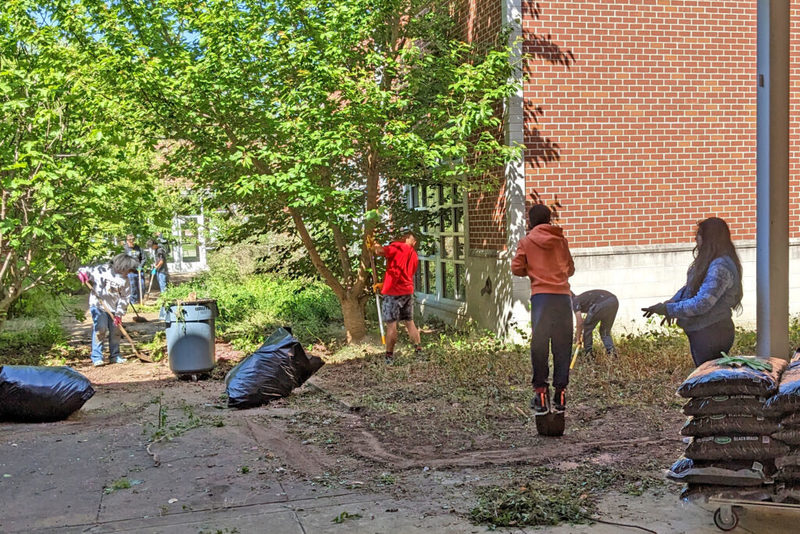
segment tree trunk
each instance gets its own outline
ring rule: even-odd
[[[340,298],[340,302],[343,314],[344,324],[348,343],[356,343],[362,341],[366,335],[365,306],[366,300],[346,294],[344,298]]]

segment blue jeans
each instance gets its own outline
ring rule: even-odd
[[[160,292],[165,292],[167,288],[168,278],[169,280],[168,272],[157,272],[157,276],[159,287]]]
[[[108,336],[110,358],[108,360],[112,362],[122,357],[120,350],[121,331],[114,324],[113,319],[110,314],[92,305],[90,309],[93,322],[92,335],[92,347],[91,358],[94,363],[103,362],[103,356],[104,340],[100,342],[97,338],[98,331],[104,338]]]
[[[145,280],[143,271],[138,273],[128,273],[128,279],[131,290],[130,302],[134,304],[138,303],[140,301],[139,286],[139,278],[142,282],[142,288],[145,289]]]

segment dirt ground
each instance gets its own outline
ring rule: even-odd
[[[136,361],[93,368],[86,353],[90,332],[89,321],[69,323],[71,342],[84,350],[85,358],[70,365],[90,379],[97,393],[66,421],[44,424],[0,424],[0,532],[182,532],[205,533],[262,532],[486,532],[488,527],[471,524],[469,516],[481,487],[522,483],[537,469],[559,474],[589,471],[623,473],[623,483],[608,487],[599,497],[598,521],[592,524],[500,529],[510,532],[715,532],[708,509],[679,501],[679,486],[663,483],[663,471],[681,454],[680,413],[647,407],[601,409],[588,402],[569,407],[566,434],[560,438],[539,437],[526,409],[494,413],[490,398],[482,408],[493,416],[492,430],[461,424],[459,414],[469,407],[443,403],[406,383],[391,391],[375,392],[388,409],[367,408],[353,402],[374,386],[357,367],[376,364],[367,357],[324,367],[290,397],[259,408],[239,411],[226,408],[223,375],[243,355],[222,342],[216,345],[218,368],[210,379],[197,381],[176,379],[167,362],[147,363]],[[752,510],[743,516],[738,532],[793,532],[790,516]],[[151,312],[146,323],[126,323],[136,342],[146,341],[163,326]]]

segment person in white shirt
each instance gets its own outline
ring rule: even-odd
[[[104,365],[103,354],[104,338],[109,337],[109,363],[123,363],[127,360],[122,357],[120,350],[121,333],[119,328],[122,316],[126,313],[130,297],[130,286],[127,278],[130,273],[136,273],[139,266],[138,260],[126,254],[118,254],[108,263],[95,266],[81,267],[76,274],[83,285],[88,284],[92,286],[89,301],[89,307],[93,322],[91,359],[94,366]],[[112,315],[107,310],[112,311]]]

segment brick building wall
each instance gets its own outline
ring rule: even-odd
[[[713,214],[727,219],[737,240],[755,239],[756,197],[756,2],[726,1],[610,1],[524,2],[524,51],[531,56],[524,89],[526,120],[526,187],[538,190],[545,198],[558,196],[564,206],[562,223],[573,247],[664,245],[692,241],[696,221]],[[794,135],[792,169],[796,169],[798,135]],[[798,204],[792,202],[792,217],[797,222]],[[793,192],[800,187],[796,179],[792,181]],[[792,236],[799,236],[795,221]]]
[[[504,184],[504,169],[499,169],[490,176],[484,177],[487,183],[497,185],[478,192],[472,192],[467,195],[469,249],[473,251],[478,250],[502,250],[506,244],[505,218],[506,206]],[[501,0],[486,1],[482,0],[455,0],[454,15],[460,26],[466,42],[490,42],[495,40],[503,25],[501,4]]]

